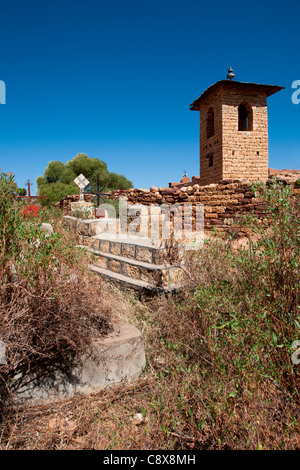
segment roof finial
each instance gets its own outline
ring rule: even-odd
[[[228,72],[227,79],[228,79],[232,80],[235,76],[235,73],[234,75],[232,67],[229,67]]]

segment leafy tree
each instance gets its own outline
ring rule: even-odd
[[[95,157],[91,158],[87,155],[83,153],[78,153],[73,159],[66,162],[65,164],[59,161],[50,161],[44,172],[44,176],[39,176],[36,181],[38,186],[38,193],[43,196],[42,205],[51,205],[57,202],[62,198],[68,195],[80,193],[78,188],[73,181],[78,175],[83,174],[89,181],[91,186],[95,185],[97,181],[97,174],[100,178],[100,183],[106,191],[117,189],[128,189],[134,185],[124,175],[120,175],[108,171],[106,163]]]
[[[65,168],[64,164],[62,162],[58,161],[53,161],[49,162],[48,167],[45,169],[44,176],[48,184],[49,183],[54,183],[60,180]]]
[[[19,196],[26,196],[27,192],[25,188],[17,188],[17,192]]]
[[[90,158],[85,154],[79,154],[71,160],[66,163],[65,167],[70,170],[72,170],[76,175],[83,174],[92,184],[94,179],[95,179],[97,174],[100,174],[100,176],[103,181],[107,181],[109,173],[107,167],[106,163],[102,161],[97,158]]]
[[[60,179],[61,183],[68,184],[74,183],[73,182],[77,175],[78,176],[71,168],[65,168],[62,174]]]
[[[44,197],[41,200],[41,204],[45,206],[49,206],[54,204],[64,197],[68,195],[74,194],[78,194],[78,187],[73,183],[69,184],[65,184],[60,181],[56,182],[42,185],[39,189],[39,193]]]

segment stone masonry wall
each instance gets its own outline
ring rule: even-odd
[[[222,146],[222,102],[219,94],[214,94],[207,97],[207,98],[200,106],[200,177],[201,185],[206,185],[211,183],[215,183],[223,179],[223,169]],[[206,123],[208,110],[212,108],[214,112],[214,135],[208,138],[206,132],[207,128]],[[213,166],[210,166],[210,160],[209,155],[213,153]]]
[[[231,89],[227,87],[225,91],[222,86],[216,93],[209,94],[200,104],[200,184],[205,185],[218,182],[224,179],[246,179],[250,181],[267,181],[268,177],[268,131],[267,98],[266,94],[255,90],[245,85],[242,90]],[[240,104],[246,104],[252,111],[253,130],[245,131],[238,130],[238,109]],[[211,108],[214,113],[214,133],[211,137],[207,136],[207,119]]]
[[[222,95],[222,110],[223,116],[222,120],[223,124],[222,135],[223,165],[223,178],[244,178],[253,181],[262,181],[266,182],[268,178],[268,131],[267,100],[266,95],[258,94],[247,88],[241,93],[235,92],[228,90],[226,94]],[[246,102],[252,107],[253,119],[253,131],[238,131],[238,107],[242,102]]]
[[[75,202],[79,201],[79,195],[68,195],[55,204],[54,207],[58,207],[59,208],[66,214],[70,214],[71,210],[71,202]],[[84,194],[84,200],[87,202],[91,202],[94,197],[93,195],[88,194]]]
[[[264,205],[261,199],[256,198],[251,188],[252,183],[248,181],[244,181],[228,179],[216,184],[211,184],[204,186],[192,183],[188,186],[174,187],[169,188],[165,187],[157,188],[153,186],[149,189],[139,189],[119,190],[111,192],[111,199],[117,199],[120,197],[126,197],[129,205],[136,204],[143,204],[147,206],[165,204],[169,206],[177,204],[183,207],[185,203],[199,204],[203,204],[204,208],[204,228],[206,232],[212,228],[222,232],[229,232],[242,233],[237,224],[238,220],[244,215],[252,212],[259,218],[263,218]],[[283,182],[292,186],[294,194],[300,194],[300,184],[296,181],[300,181],[300,171],[294,170],[273,170],[269,169],[269,178],[266,184],[270,186],[273,182],[274,177]],[[65,214],[69,213],[70,202],[77,200],[79,196],[67,196],[56,204]],[[86,194],[85,199],[90,200],[91,196]],[[193,220],[193,231],[195,228],[195,220]],[[88,225],[83,223],[84,227]]]
[[[233,232],[237,234],[243,235],[243,230],[239,227],[237,223],[243,215],[249,214],[253,212],[258,218],[263,218],[265,206],[262,199],[255,197],[253,190],[251,188],[252,183],[235,180],[224,180],[220,183],[201,186],[197,184],[185,187],[159,188],[151,187],[150,190],[142,189],[119,190],[112,193],[111,199],[117,199],[121,196],[126,197],[129,204],[159,205],[164,204],[171,205],[178,204],[182,206],[186,203],[201,204],[204,206],[204,228],[206,232],[211,229],[215,229],[220,232]],[[292,185],[294,194],[300,194],[300,186],[295,182],[285,183]],[[193,216],[192,224],[194,231],[196,228],[196,222]],[[274,182],[270,179],[266,184],[270,185]]]

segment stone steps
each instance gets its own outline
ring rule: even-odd
[[[160,242],[152,242],[149,238],[135,237],[137,238],[117,236],[114,234],[105,233],[92,236],[88,236],[84,235],[80,236],[80,245],[88,247],[96,251],[121,256],[138,261],[156,264],[162,264],[166,252]]]
[[[169,292],[179,288],[183,279],[182,262],[176,265],[171,265],[165,261],[165,249],[160,242],[153,243],[149,238],[138,237],[134,239],[131,237],[118,237],[115,235],[105,234],[101,234],[92,237],[86,236],[81,236],[79,247],[83,248],[87,251],[90,261],[90,269],[95,272],[123,285],[140,291],[159,292]]]

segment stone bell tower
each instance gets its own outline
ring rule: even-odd
[[[228,71],[227,80],[221,80],[212,85],[206,90],[190,106],[191,110],[200,111],[200,184],[204,185],[218,182],[225,179],[246,179],[250,181],[266,181],[268,177],[268,130],[267,97],[285,88],[280,86],[240,82],[233,80],[235,76],[231,68]]]

